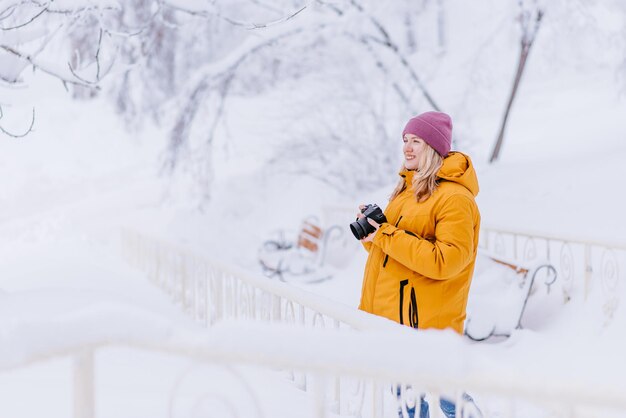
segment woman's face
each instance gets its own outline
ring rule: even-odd
[[[405,158],[404,163],[405,167],[409,170],[415,170],[418,168],[422,153],[426,144],[422,139],[413,134],[406,133],[403,139],[404,144],[403,148],[404,158]]]

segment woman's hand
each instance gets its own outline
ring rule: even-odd
[[[362,204],[360,205],[359,206],[359,211],[356,216],[357,218],[357,220],[362,218],[364,217],[363,212],[363,211],[366,207],[366,206]]]
[[[371,233],[367,236],[360,241],[362,242],[371,242],[374,238],[380,226],[381,225],[369,218],[367,218],[368,222],[375,228],[375,231]],[[361,204],[359,207],[360,212],[357,213],[357,219],[361,219],[365,217],[362,212],[366,207],[365,205]]]
[[[369,218],[367,218],[368,222],[375,228],[375,231],[371,233],[363,239],[360,241],[365,242],[372,242],[377,232],[381,225]]]

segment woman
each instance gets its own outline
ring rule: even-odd
[[[368,218],[376,230],[361,241],[369,253],[365,269],[359,309],[388,318],[405,325],[421,329],[432,328],[443,329],[450,328],[462,335],[471,279],[476,258],[480,223],[480,214],[474,199],[479,190],[477,178],[470,158],[465,154],[450,151],[452,126],[450,116],[440,112],[427,112],[409,120],[403,132],[404,162],[399,181],[385,210],[387,222],[380,225]]]

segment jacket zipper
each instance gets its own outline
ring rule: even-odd
[[[411,288],[411,304],[409,308],[409,316],[410,326],[413,328],[418,328],[418,318],[419,320],[418,314],[417,303],[416,299],[415,288]]]
[[[403,319],[403,307],[404,291],[404,287],[409,283],[408,279],[400,281],[399,298],[399,322],[400,324],[404,324]]]
[[[410,295],[409,316],[409,325],[413,328],[418,329],[419,320],[415,290],[412,286]],[[399,323],[404,325],[403,309],[404,295],[404,290],[410,281],[407,279],[404,280],[400,281],[399,298]]]
[[[388,261],[389,256],[386,253],[383,263],[383,268],[385,268]],[[399,223],[401,220],[403,216],[400,216],[395,225],[393,226],[398,227]]]

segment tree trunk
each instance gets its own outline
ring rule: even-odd
[[[532,47],[541,23],[543,15],[543,10],[537,8],[534,23],[534,27],[531,28],[528,20],[523,18],[526,16],[523,10],[519,20],[522,22],[522,31],[521,46],[518,66],[510,96],[506,108],[496,143],[489,161],[491,163],[498,159],[504,139],[504,135],[510,112],[524,71],[528,56]]]
[[[522,45],[520,52],[519,62],[512,89],[507,105],[500,129],[496,143],[489,161],[491,163],[495,161],[499,156],[503,141],[507,122],[520,82],[525,66],[530,48],[531,45]]]

